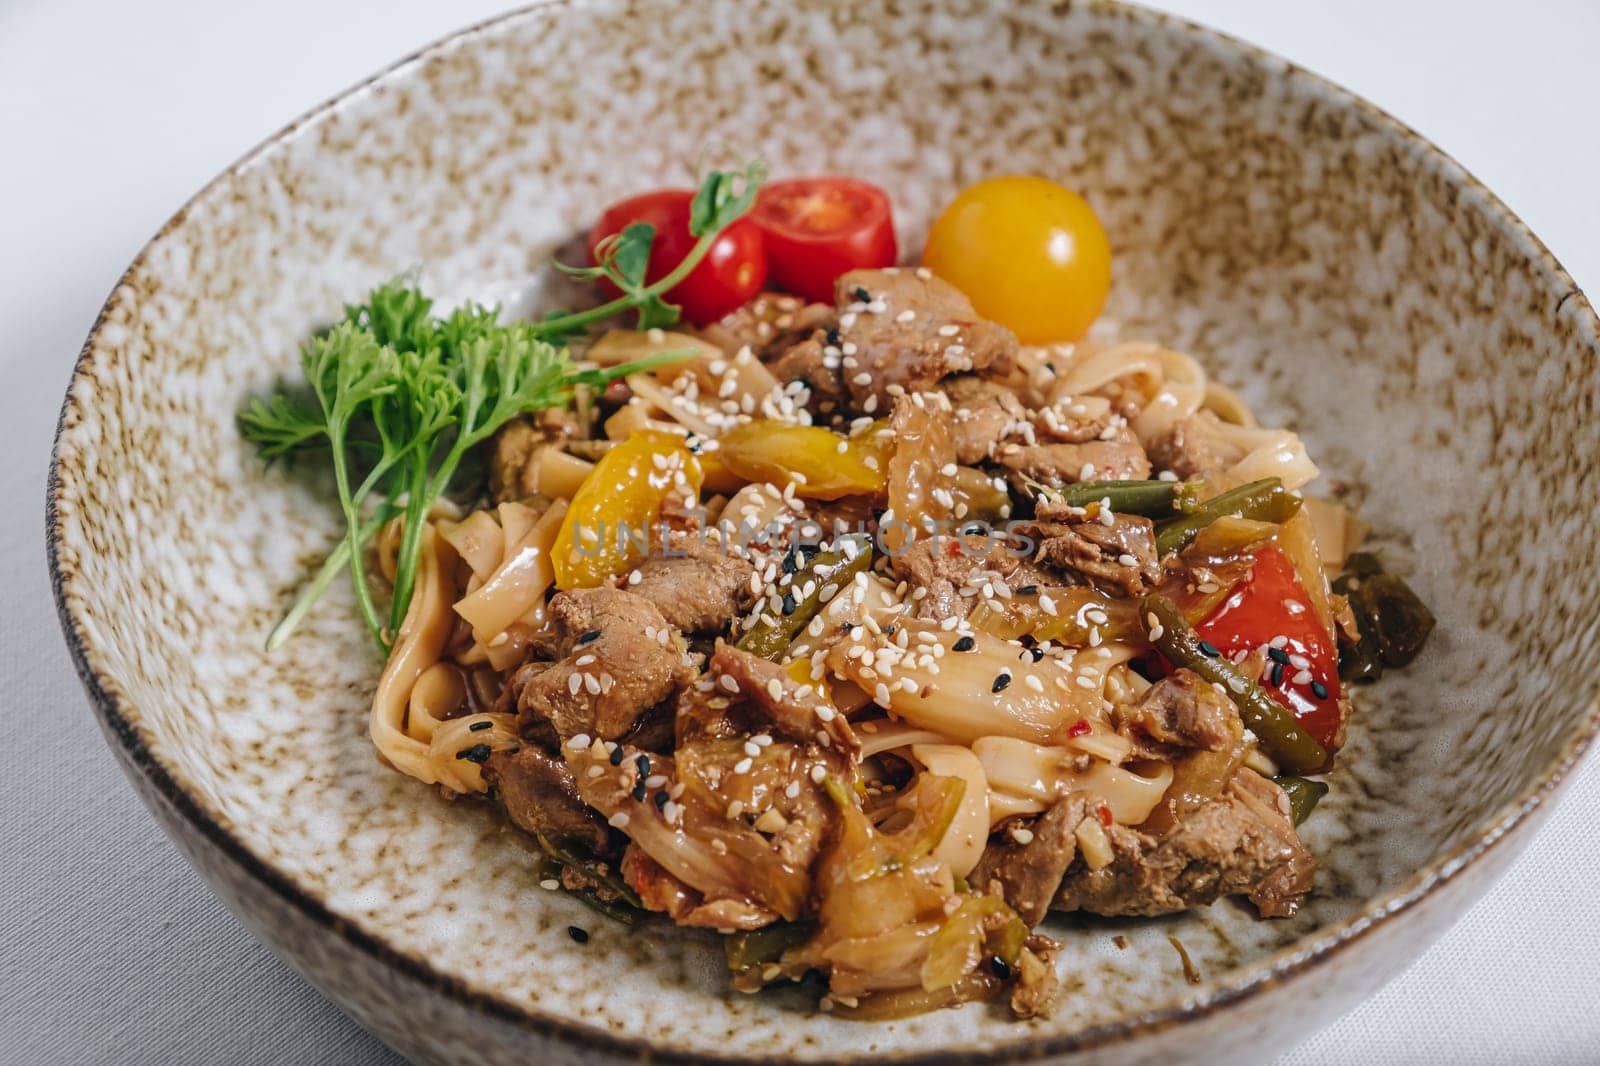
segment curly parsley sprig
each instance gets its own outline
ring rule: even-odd
[[[501,324],[496,308],[470,305],[439,319],[419,288],[397,282],[375,288],[365,303],[347,307],[343,322],[304,345],[301,359],[304,387],[256,399],[238,416],[240,431],[269,463],[315,452],[328,456],[345,528],[344,537],[267,641],[269,651],[281,645],[340,571],[349,570],[363,620],[381,650],[387,651],[407,612],[415,586],[426,518],[436,503],[453,489],[465,457],[520,414],[570,404],[579,388],[602,388],[612,380],[690,357],[692,352],[669,352],[609,368],[578,367],[561,343],[583,333],[592,325],[632,309],[641,330],[675,323],[679,310],[663,299],[702,260],[721,231],[749,210],[765,171],[757,162],[740,174],[714,172],[706,178],[694,200],[690,230],[699,240],[682,262],[658,282],[645,284],[644,275],[655,233],[647,224],[632,225],[600,251],[596,267],[562,269],[580,278],[609,277],[624,295],[590,310],[554,313],[539,321]],[[362,549],[395,513],[403,515],[390,612],[382,616],[366,579]]]

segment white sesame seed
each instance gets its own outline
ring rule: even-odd
[[[721,675],[718,679],[718,683],[721,688],[731,694],[737,694],[741,691],[738,681],[730,675]]]
[[[619,829],[624,829],[629,824],[630,818],[629,814],[623,811],[619,811],[611,816],[608,820],[608,824]]]
[[[914,321],[916,317],[915,311],[910,309],[900,312],[896,317],[896,321],[902,323],[909,323]]]
[[[753,760],[750,756],[739,760],[734,766],[732,771],[736,774],[744,774],[749,772],[753,765]]]
[[[1025,846],[1031,843],[1034,839],[1034,834],[1031,830],[1021,827],[1017,827],[1012,830],[1010,835],[1017,844]]]
[[[553,891],[560,889],[560,882],[552,878],[546,878],[539,882],[541,888],[547,890]]]

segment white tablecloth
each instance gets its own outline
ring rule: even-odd
[[[497,9],[497,0],[282,1],[226,5],[206,0],[0,0],[0,455],[0,578],[0,785],[0,1063],[383,1063],[399,1061],[262,948],[215,901],[137,801],[99,737],[59,639],[46,579],[42,545],[44,480],[57,409],[73,360],[100,303],[141,243],[206,179],[289,118],[424,42]],[[1173,0],[1161,5],[1261,44],[1362,93],[1434,139],[1507,199],[1591,292],[1600,292],[1600,140],[1593,131],[1600,90],[1600,6],[1592,0],[1539,0],[1512,5],[1414,0]],[[1403,977],[1286,1057],[1289,1063],[1599,1061],[1600,857],[1588,830],[1600,817],[1600,766],[1590,765],[1521,864]]]

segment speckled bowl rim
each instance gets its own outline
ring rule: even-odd
[[[316,106],[249,150],[195,193],[140,250],[103,305],[77,359],[57,425],[47,483],[46,524],[48,566],[58,617],[76,670],[103,725],[165,801],[219,850],[313,921],[388,966],[471,1008],[583,1050],[650,1061],[743,1063],[761,1060],[740,1055],[688,1053],[518,1006],[492,993],[481,992],[332,913],[323,901],[257,855],[188,789],[142,736],[137,712],[112,693],[83,629],[69,609],[60,552],[61,535],[59,450],[77,382],[86,375],[96,342],[125,281],[144,264],[153,247],[179,224],[193,205],[276,146],[299,135],[320,119],[435,55],[499,26],[549,8],[582,8],[586,0],[539,0],[480,21],[432,42]],[[1600,692],[1596,692],[1586,717],[1535,784],[1504,804],[1475,833],[1390,892],[1369,902],[1360,912],[1223,979],[1193,999],[1180,998],[1140,1014],[1061,1035],[1029,1036],[991,1048],[872,1054],[872,1059],[907,1064],[985,1063],[1062,1055],[1111,1045],[1197,1020],[1297,977],[1383,927],[1388,920],[1416,906],[1509,838],[1572,776],[1600,732]],[[1353,106],[1436,164],[1443,180],[1481,196],[1487,212],[1564,287],[1555,310],[1575,299],[1575,313],[1587,317],[1592,336],[1600,336],[1600,317],[1564,267],[1523,221],[1454,158],[1400,120],[1350,90],[1255,45],[1192,21],[1118,0],[1087,0],[1073,5],[1115,13],[1146,28],[1176,30],[1256,59],[1315,92]]]

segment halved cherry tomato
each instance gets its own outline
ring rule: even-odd
[[[668,302],[681,305],[684,317],[697,325],[714,321],[744,305],[761,290],[767,275],[767,258],[761,230],[746,216],[724,229],[707,254],[687,278],[664,295]],[[646,272],[646,281],[659,281],[679,265],[698,241],[688,230],[694,193],[686,189],[656,190],[615,203],[604,211],[590,233],[587,245],[590,261],[595,262],[595,247],[604,238],[621,231],[631,223],[642,222],[653,225],[656,232]],[[604,278],[599,285],[613,296],[619,291]]]
[[[1337,649],[1333,638],[1319,621],[1290,559],[1274,544],[1261,550],[1249,575],[1196,627],[1197,634],[1227,657],[1264,646],[1275,647],[1260,684],[1278,702],[1295,713],[1302,726],[1332,754],[1340,717]],[[1276,646],[1272,643],[1279,637],[1285,638]]]
[[[882,188],[848,177],[815,177],[772,182],[760,190],[752,217],[765,235],[772,277],[782,288],[809,301],[832,303],[834,282],[840,275],[854,269],[888,267],[896,261],[897,247],[889,198]]]
[[[958,194],[930,228],[923,264],[967,295],[980,315],[1009,327],[1024,343],[1039,344],[1079,340],[1103,308],[1110,286],[1111,254],[1108,239],[1095,213],[1080,196],[1060,185],[1039,177],[1007,176],[981,181]]]

